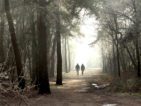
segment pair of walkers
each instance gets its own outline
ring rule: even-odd
[[[80,68],[79,64],[78,63],[75,67],[77,74],[78,76],[79,74],[80,69],[81,67],[82,76],[84,73],[85,67],[83,63]]]

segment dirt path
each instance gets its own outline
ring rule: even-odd
[[[118,94],[113,94],[109,92],[104,92],[104,90],[98,90],[94,89],[91,85],[92,82],[101,83],[106,83],[106,80],[105,82],[101,80],[101,76],[103,76],[102,74],[95,72],[97,71],[92,71],[88,73],[87,74],[86,72],[84,76],[77,76],[75,72],[72,72],[64,75],[64,77],[63,86],[55,86],[55,82],[53,81],[51,82],[51,86],[52,94],[50,95],[36,95],[32,97],[27,99],[28,103],[29,106],[141,106],[141,99],[138,97],[134,97],[127,94],[128,95]],[[20,105],[14,105],[18,103],[16,103],[12,105],[12,104],[9,106],[18,106]],[[20,104],[22,104],[21,106],[27,106],[23,103]]]
[[[31,106],[141,106],[141,102],[140,98],[133,97],[128,95],[115,94],[109,93],[111,92],[106,93],[101,91],[102,90],[95,90],[90,86],[90,82],[95,81],[97,82],[99,77],[103,75],[99,75],[99,73],[93,72],[92,71],[89,73],[85,73],[85,75],[83,76],[78,76],[74,75],[77,73],[72,72],[68,74],[65,75],[64,84],[63,86],[56,87],[52,81],[51,85],[52,91],[52,95],[49,95],[39,96],[35,98],[30,99],[30,102]],[[93,89],[93,92],[90,91]]]

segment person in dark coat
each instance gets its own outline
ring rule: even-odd
[[[77,73],[78,76],[79,74],[80,67],[78,63],[75,67],[75,69]]]
[[[81,70],[83,76],[85,68],[84,64],[83,63],[81,66]]]
[[[25,87],[25,80],[23,76],[18,79],[19,81],[19,85],[18,86],[20,90],[21,95],[22,94]]]

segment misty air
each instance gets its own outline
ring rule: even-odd
[[[0,106],[140,106],[141,104],[141,28],[141,0],[0,0]]]

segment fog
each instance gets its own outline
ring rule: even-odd
[[[79,65],[83,64],[88,68],[101,68],[102,66],[101,52],[100,45],[98,43],[91,47],[89,44],[96,40],[98,31],[98,22],[95,17],[96,16],[92,16],[84,15],[84,13],[82,10],[81,15],[80,13],[82,20],[81,18],[80,29],[80,33],[83,35],[77,35],[77,37],[73,38],[72,38],[69,40],[71,49],[71,57],[72,63],[72,67],[73,69],[78,62]]]

